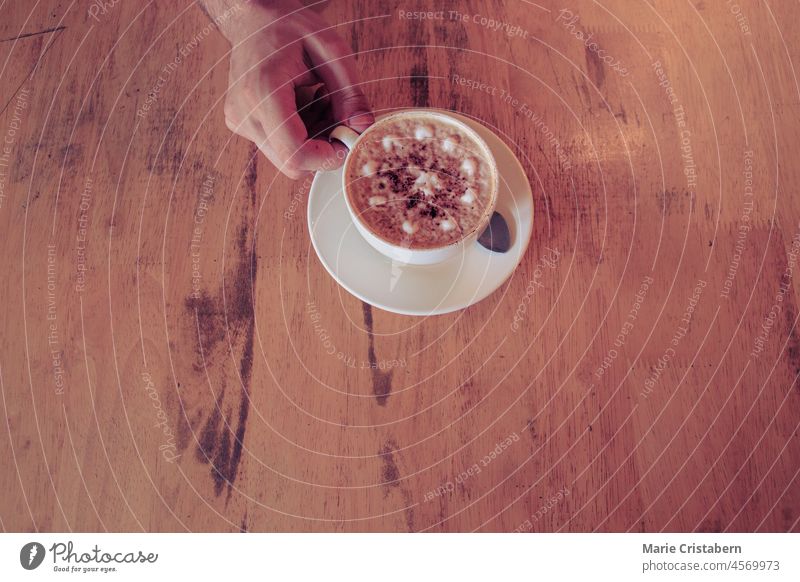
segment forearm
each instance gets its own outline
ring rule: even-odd
[[[262,29],[283,15],[302,8],[298,0],[198,0],[198,4],[226,38],[233,43],[245,38]]]

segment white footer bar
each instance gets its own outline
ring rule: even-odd
[[[471,580],[568,580],[591,579],[609,580],[766,581],[800,580],[800,534],[319,534],[0,534],[0,580],[90,579],[95,580],[161,580],[171,576],[183,576],[185,580],[231,581],[235,576],[272,580],[380,581]]]

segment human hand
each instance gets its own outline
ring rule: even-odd
[[[343,123],[361,133],[375,121],[367,101],[358,86],[352,55],[343,41],[324,20],[295,0],[254,0],[236,5],[233,0],[205,0],[204,4],[232,45],[228,92],[225,105],[226,124],[231,131],[254,142],[279,170],[291,178],[298,179],[313,171],[340,167],[344,158],[344,145],[324,139],[332,128]],[[226,9],[231,16],[223,20],[221,16]]]

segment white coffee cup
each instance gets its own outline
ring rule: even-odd
[[[344,163],[342,188],[350,215],[359,233],[375,250],[394,261],[414,265],[429,265],[439,263],[458,255],[469,245],[477,244],[477,239],[488,225],[496,205],[499,185],[498,169],[490,148],[480,136],[469,126],[451,116],[438,112],[414,110],[408,110],[381,117],[363,133],[359,134],[347,126],[338,126],[331,132],[331,137],[343,143],[351,152],[357,148],[363,139],[375,129],[388,122],[404,116],[418,118],[422,117],[454,126],[460,132],[468,136],[481,150],[478,154],[482,161],[489,164],[492,176],[489,182],[491,186],[490,201],[475,228],[456,241],[440,247],[415,249],[401,246],[385,239],[373,231],[361,219],[351,199],[347,187],[348,164],[353,156],[348,155]]]

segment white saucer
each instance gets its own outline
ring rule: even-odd
[[[533,223],[533,204],[531,188],[522,166],[508,146],[490,130],[476,121],[448,111],[442,111],[472,126],[483,138],[492,150],[499,168],[500,182],[497,210],[507,220],[513,243],[508,252],[500,254],[487,250],[476,242],[468,246],[457,256],[437,265],[425,266],[412,266],[394,262],[374,250],[354,228],[342,191],[342,170],[317,173],[310,189],[308,203],[308,223],[311,240],[320,261],[333,278],[352,295],[376,307],[398,314],[420,316],[444,314],[466,308],[484,299],[502,285],[514,271],[524,255],[530,239]]]

